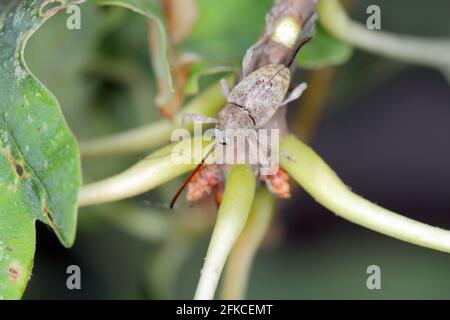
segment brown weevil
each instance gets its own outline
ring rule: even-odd
[[[206,158],[211,154],[217,144],[227,145],[228,141],[227,132],[233,132],[241,129],[246,130],[254,130],[262,128],[273,116],[279,107],[286,105],[290,102],[299,98],[307,86],[303,83],[299,85],[286,97],[289,87],[291,79],[291,73],[289,68],[298,52],[305,43],[310,40],[315,30],[315,18],[313,17],[305,27],[298,39],[295,48],[289,56],[285,64],[269,64],[258,69],[249,74],[245,74],[245,70],[248,70],[247,66],[243,65],[244,74],[242,80],[230,91],[225,80],[221,81],[223,93],[227,100],[226,104],[219,114],[217,119],[197,114],[183,114],[182,123],[188,120],[196,122],[209,123],[215,123],[215,144],[207,153],[203,160],[199,163],[195,169],[177,193],[169,206],[172,208],[180,194],[205,163]],[[248,62],[251,55],[251,51],[246,54],[244,64]],[[248,143],[253,143],[250,138]]]
[[[296,87],[285,100],[284,98],[288,90],[290,82],[290,70],[285,66],[280,64],[276,65],[271,64],[263,67],[253,72],[247,76],[230,91],[225,80],[221,81],[224,95],[227,99],[227,103],[219,113],[218,118],[211,118],[196,114],[183,114],[183,122],[187,120],[216,124],[216,142],[222,144],[226,144],[227,140],[225,130],[250,129],[258,129],[265,125],[272,117],[279,107],[299,98],[307,86],[303,83]]]

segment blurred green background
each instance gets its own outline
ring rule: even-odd
[[[432,225],[450,229],[450,92],[448,82],[437,70],[405,65],[356,50],[349,62],[337,68],[332,82],[318,94],[328,94],[323,114],[311,142],[313,147],[355,192],[383,206]],[[37,253],[31,281],[24,297],[29,299],[192,298],[206,251],[216,210],[208,201],[192,206],[181,200],[177,211],[172,212],[164,208],[183,179],[179,179],[144,195],[120,203],[80,209],[77,242],[71,250],[63,249],[47,227],[38,224]],[[450,299],[450,256],[394,240],[354,225],[337,217],[317,204],[300,189],[296,189],[292,199],[279,201],[275,220],[263,247],[256,258],[250,280],[248,298],[275,299],[392,299]],[[70,127],[81,141],[117,132],[155,121],[159,118],[154,102],[156,89],[147,47],[147,23],[144,18],[128,10],[115,7],[97,7],[90,2],[82,5],[82,30],[68,30],[65,26],[67,15],[62,11],[32,37],[26,52],[29,67],[58,98]],[[238,66],[246,50],[259,36],[271,1],[241,0],[200,1],[199,16],[192,35],[179,48],[199,53],[208,61]],[[394,32],[426,36],[450,37],[450,3],[446,0],[435,0],[432,5],[418,0],[370,1],[352,1],[352,18],[364,22],[367,5],[378,4],[382,11],[382,29]],[[115,157],[83,161],[84,183],[94,181],[119,172],[142,158],[145,154],[135,156]],[[80,265],[82,272],[82,291],[66,289],[66,267],[73,264]],[[368,290],[366,268],[373,264],[381,267],[381,290]],[[300,106],[292,105],[289,110],[292,130],[296,131]],[[201,79],[200,89],[217,80],[217,75]],[[308,78],[312,71],[297,71],[298,80]]]

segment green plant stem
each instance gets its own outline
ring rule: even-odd
[[[377,30],[370,30],[365,26],[351,20],[338,0],[320,0],[317,8],[320,22],[326,29],[329,32],[338,38],[355,46],[365,50],[392,58],[407,62],[435,67],[445,72],[450,71],[450,40],[446,39],[435,39],[414,37],[395,34]]]
[[[281,141],[280,151],[290,158],[280,157],[282,166],[315,200],[337,215],[352,222],[367,228],[403,241],[444,252],[450,252],[450,231],[431,226],[405,217],[374,204],[352,192],[339,178],[331,168],[310,148],[292,136],[288,136]]]
[[[225,102],[220,85],[218,83],[211,86],[199,95],[191,100],[177,117],[174,122],[163,120],[144,126],[116,134],[80,143],[80,149],[83,158],[104,157],[114,155],[123,155],[136,153],[157,147],[169,142],[173,131],[181,125],[181,118],[183,113],[189,113],[200,114],[211,117],[215,117]],[[193,127],[191,124],[187,124],[186,128],[192,131]],[[226,79],[230,82],[235,78],[230,76]]]
[[[98,182],[87,185],[81,188],[79,196],[79,206],[91,205],[115,201],[139,195],[194,169],[197,164],[201,160],[195,161],[193,159],[202,159],[199,155],[192,157],[191,153],[192,145],[200,144],[204,151],[211,142],[203,140],[202,136],[197,138],[186,139],[175,145],[169,145],[152,154],[125,171],[117,175]],[[175,149],[180,153],[179,156],[183,155],[187,159],[186,163],[177,164],[172,160],[172,156]],[[209,159],[214,158],[211,155]]]
[[[246,165],[233,165],[227,178],[226,187],[208,250],[195,295],[195,300],[208,300],[213,299],[223,267],[230,252],[245,226],[252,204],[254,196],[256,183],[254,175],[250,166]]]
[[[243,231],[232,250],[225,269],[222,294],[222,298],[229,300],[244,299],[248,283],[249,276],[253,261],[255,255],[262,242],[271,222],[276,203],[275,198],[267,188],[263,187],[258,190],[247,222]]]

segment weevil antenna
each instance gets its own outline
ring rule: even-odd
[[[316,27],[316,22],[317,18],[316,14],[314,14],[309,17],[307,21],[304,25],[303,30],[301,31],[299,36],[296,42],[295,49],[287,57],[285,66],[290,67],[301,48],[308,42],[312,39],[315,33]]]
[[[188,184],[199,170],[201,170],[206,161],[206,160],[214,150],[215,148],[215,143],[208,151],[205,155],[201,161],[195,168],[177,192],[173,198],[170,204],[170,209],[174,209],[173,208],[177,200]]]

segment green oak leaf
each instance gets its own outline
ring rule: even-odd
[[[328,34],[323,28],[318,25],[316,33],[313,39],[306,45],[302,48],[297,58],[297,64],[301,67],[308,69],[318,69],[330,66],[334,66],[343,64],[349,60],[353,53],[353,48],[349,45]]]
[[[154,71],[156,74],[157,78],[163,81],[165,90],[158,98],[159,102],[162,104],[169,102],[175,90],[171,73],[169,58],[169,44],[165,24],[165,18],[160,1],[158,0],[95,0],[95,3],[99,5],[108,5],[124,7],[145,16],[153,21],[157,29],[158,43],[160,47],[156,54],[153,57],[152,63]]]
[[[45,21],[60,10],[70,5],[83,2],[79,0],[54,1],[44,0],[3,0],[0,4],[0,196],[0,298],[16,299],[21,297],[31,273],[35,247],[35,220],[41,220],[53,229],[64,246],[68,247],[73,244],[76,232],[78,191],[81,183],[79,152],[76,141],[66,124],[56,99],[29,71],[24,60],[24,50],[28,39]]]

